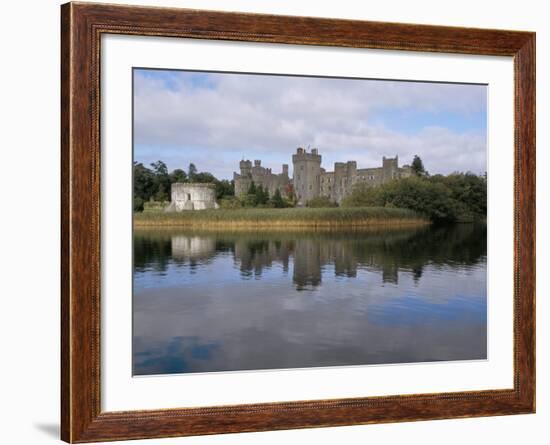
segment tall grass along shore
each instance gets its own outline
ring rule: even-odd
[[[408,209],[376,207],[358,207],[354,208],[287,208],[283,209],[269,208],[249,208],[225,210],[224,209],[193,211],[185,211],[177,213],[157,212],[134,213],[134,227],[156,227],[161,226],[172,227],[192,227],[204,229],[212,228],[217,229],[222,228],[239,229],[262,228],[277,229],[306,227],[311,228],[335,228],[381,226],[397,226],[426,225],[430,223],[430,219]]]

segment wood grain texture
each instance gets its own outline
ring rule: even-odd
[[[533,413],[535,408],[535,33],[343,20],[95,4],[68,3],[61,7],[61,149],[61,232],[61,331],[61,436],[67,443],[285,429],[465,417]],[[514,389],[503,390],[308,401],[215,407],[123,412],[100,412],[100,148],[99,139],[100,87],[99,70],[101,37],[103,33],[347,47],[514,56],[515,79],[515,173],[514,330]]]

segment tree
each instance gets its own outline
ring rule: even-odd
[[[134,195],[133,202],[133,208],[134,212],[142,212],[144,209],[144,203],[143,199]]]
[[[163,161],[159,160],[158,161],[150,164],[155,174],[161,176],[167,176],[168,174],[168,170],[166,165]]]
[[[255,181],[251,181],[248,191],[243,201],[245,206],[248,207],[256,207],[258,204],[258,197],[257,188],[254,182]]]
[[[165,189],[163,184],[161,183],[160,183],[157,191],[154,196],[155,200],[156,201],[160,202],[164,202],[169,200],[169,196]]]
[[[278,188],[277,188],[274,193],[274,194],[270,200],[271,205],[276,208],[282,208],[286,207],[286,204],[282,197],[280,192]]]
[[[266,187],[264,190],[264,187],[260,184],[256,189],[256,205],[266,205],[269,199],[269,193]]]
[[[293,185],[289,184],[285,187],[285,191],[286,197],[282,199],[284,199],[287,208],[288,207],[295,207],[297,203],[296,194],[295,196]]]
[[[342,203],[342,207],[366,207],[373,206],[406,208],[426,215],[434,221],[473,221],[486,219],[487,201],[487,193],[486,182],[483,177],[468,173],[454,173],[448,176],[438,175],[430,177],[414,177],[399,179],[374,187],[361,184],[355,187],[351,195],[345,198]]]
[[[171,182],[167,167],[164,162],[159,160],[159,161],[150,164],[153,170],[154,178],[154,198],[158,201],[168,201],[170,197],[169,198],[169,194],[171,187]]]
[[[252,195],[256,195],[256,187],[254,181],[251,181],[247,194]]]
[[[187,176],[186,172],[182,169],[174,169],[170,174],[170,182],[173,183],[180,183],[187,182]]]
[[[412,162],[411,166],[413,173],[417,176],[426,176],[427,174],[424,167],[423,163],[421,159],[418,155],[415,155]]]
[[[217,199],[220,199],[228,197],[232,197],[235,195],[234,186],[234,181],[222,180],[221,181],[216,179],[214,182],[216,189],[216,193]]]
[[[443,176],[439,175],[430,179],[441,182],[451,190],[453,198],[465,205],[473,215],[486,215],[487,209],[487,185],[485,177],[476,175],[470,172],[464,173],[455,172],[447,176]]]
[[[188,173],[187,173],[189,181],[191,182],[195,182],[195,176],[197,173],[197,169],[194,163],[190,163],[188,169]]]
[[[193,177],[192,182],[199,183],[215,183],[217,180],[211,173],[207,172],[198,172],[193,175]]]
[[[153,194],[154,194],[156,190],[155,181],[155,176],[153,172],[141,163],[134,161],[133,166],[133,173],[134,181],[133,185],[134,191],[134,197],[142,200],[143,201],[148,201]]]

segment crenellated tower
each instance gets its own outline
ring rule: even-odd
[[[384,183],[399,177],[398,158],[396,154],[395,158],[389,158],[383,157],[382,161],[383,161],[382,169],[383,173],[383,181]]]
[[[314,147],[309,154],[303,147],[298,147],[292,158],[293,162],[293,185],[297,200],[298,205],[302,206],[306,205],[308,201],[319,196],[320,185],[321,161],[322,157],[318,154],[318,150]]]

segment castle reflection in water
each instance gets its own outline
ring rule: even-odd
[[[401,229],[364,232],[236,232],[182,232],[145,234],[136,233],[134,244],[135,250],[136,272],[157,268],[161,271],[170,264],[189,267],[191,271],[214,260],[219,254],[232,255],[235,267],[239,270],[242,278],[260,278],[266,269],[271,270],[277,264],[285,274],[291,274],[296,290],[314,289],[322,284],[324,274],[330,273],[338,277],[355,278],[359,269],[366,269],[378,273],[383,283],[398,284],[399,272],[411,274],[415,282],[421,279],[424,267],[428,264],[435,265],[469,266],[477,263],[486,253],[486,228],[473,225],[457,225],[451,230],[447,227],[439,229]]]
[[[371,231],[228,231],[135,230],[134,237],[133,334],[133,373],[139,375],[356,365],[487,359],[486,269],[486,226],[464,225]]]

